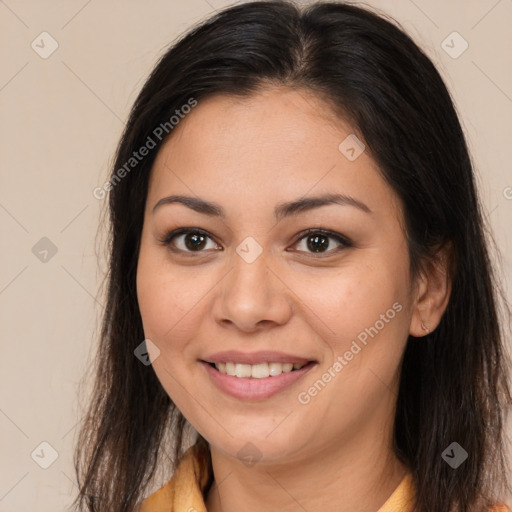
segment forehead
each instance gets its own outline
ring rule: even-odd
[[[248,97],[217,95],[199,101],[196,107],[180,121],[159,151],[152,170],[148,196],[153,203],[166,193],[184,193],[227,203],[235,202],[248,204],[261,203],[261,206],[303,196],[337,192],[357,197],[366,203],[385,203],[388,209],[396,198],[394,192],[383,179],[373,159],[364,151],[353,161],[339,147],[346,140],[351,141],[355,131],[346,121],[336,116],[329,105],[309,91],[280,87],[265,89]]]

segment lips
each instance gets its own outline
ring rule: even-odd
[[[253,401],[266,399],[290,387],[316,366],[317,361],[295,355],[272,351],[263,351],[251,353],[245,353],[234,351],[228,351],[210,355],[200,361],[211,381],[220,391],[237,399]],[[253,369],[269,365],[269,375],[258,373],[257,377],[249,376],[247,372],[248,367]],[[230,375],[218,369],[225,369],[225,365],[232,365],[243,372],[234,375]],[[270,375],[270,368],[286,365],[288,370],[292,364],[293,369]]]

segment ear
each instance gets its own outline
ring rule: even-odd
[[[447,244],[435,252],[434,257],[430,258],[424,265],[424,269],[417,278],[409,333],[415,337],[422,337],[434,331],[440,322],[448,304],[451,292],[453,271],[453,252],[451,244]]]

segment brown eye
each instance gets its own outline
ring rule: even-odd
[[[327,249],[328,249],[329,245],[329,237],[322,235],[310,235],[306,237],[307,243],[307,248],[310,249],[314,252],[322,252]]]
[[[306,235],[301,237],[296,244],[299,242],[303,243],[303,249],[298,249],[302,251],[320,254],[339,252],[339,250],[352,246],[351,242],[345,237],[337,233],[329,231],[316,229],[318,230],[310,230],[306,232]],[[332,247],[331,239],[338,245],[333,248]]]
[[[203,250],[207,246],[209,238],[211,240],[210,236],[202,230],[189,228],[181,228],[167,234],[161,242],[165,245],[169,246],[173,250],[184,252],[204,252]],[[217,248],[217,245],[212,240],[213,247],[210,248]]]

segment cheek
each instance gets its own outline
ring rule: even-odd
[[[359,339],[364,347],[364,340],[381,340],[381,345],[400,343],[408,328],[407,309],[407,274],[397,266],[387,266],[382,262],[370,264],[349,265],[336,274],[316,279],[297,280],[296,292],[303,306],[303,314],[309,318],[310,325],[330,349],[333,358],[349,350],[353,340]]]
[[[205,314],[203,309],[205,302],[200,300],[205,294],[209,287],[200,285],[205,282],[198,278],[191,280],[186,273],[171,269],[168,263],[162,262],[161,256],[154,251],[141,249],[137,271],[137,294],[145,337],[154,342],[160,351],[159,355],[153,362],[152,367],[163,387],[169,396],[186,417],[194,417],[194,402],[182,384],[190,379],[191,368],[195,363],[194,344],[189,341],[198,337],[197,332],[200,325],[200,316]]]
[[[209,313],[211,296],[220,277],[206,268],[202,271],[194,267],[179,267],[170,263],[161,252],[150,248],[141,248],[137,272],[137,295],[145,336],[155,342],[159,347],[164,358],[169,361],[180,360],[197,357],[193,353],[196,348],[195,340],[202,338],[199,332]]]
[[[331,418],[327,422],[332,430],[349,428],[360,429],[362,418],[368,418],[385,405],[391,407],[388,401],[393,395],[388,390],[398,369],[408,332],[407,275],[398,269],[380,264],[347,266],[347,271],[338,273],[336,278],[331,277],[327,280],[304,283],[299,296],[307,297],[306,310],[314,329],[323,341],[330,355],[322,364],[322,373],[307,379],[302,389],[301,400],[309,400],[319,415]]]
[[[181,272],[170,272],[168,267],[155,252],[141,247],[137,271],[137,294],[139,307],[146,337],[161,343],[170,336],[187,324],[186,318],[193,310],[198,300],[196,290]]]

